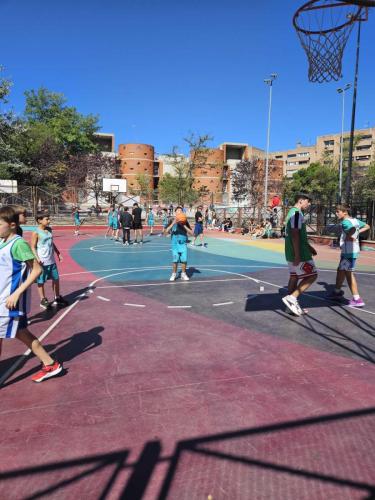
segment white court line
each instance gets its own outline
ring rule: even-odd
[[[232,301],[230,301],[228,302],[217,303],[211,304],[215,307],[226,305],[230,305],[235,303]]]
[[[170,305],[168,306],[167,307],[167,308],[172,309],[188,309],[192,307],[191,305]]]
[[[98,289],[123,288],[139,287],[152,286],[161,286],[168,285],[172,286],[179,285],[187,285],[187,282],[183,281],[175,281],[173,282],[169,282],[147,283],[137,284],[121,285],[117,285],[99,286],[94,288]],[[247,278],[226,278],[228,279],[205,280],[190,280],[189,284],[202,283],[224,282],[233,281],[245,281]]]
[[[152,266],[137,267],[102,269],[84,271],[69,273],[60,274],[60,276],[68,276],[81,274],[96,273],[115,271],[147,270],[158,269],[170,269],[170,265],[166,266],[150,267]],[[287,266],[280,265],[280,266],[257,265],[247,265],[237,264],[235,265],[231,264],[227,265],[213,264],[202,264],[206,267],[216,267],[235,268],[239,267],[240,268],[254,268],[277,269],[287,269]],[[355,274],[360,274],[359,272]]]
[[[241,273],[237,273],[232,271],[228,271],[215,269],[205,269],[202,267],[200,267],[201,270],[205,270],[219,272],[239,276],[247,280],[252,281],[258,284],[261,283],[280,289],[287,289],[287,287],[279,285],[245,275]],[[96,279],[88,286],[91,288],[98,282],[113,276],[127,273],[127,271],[124,272],[116,273]],[[322,297],[318,297],[307,292],[306,295],[316,299],[333,304],[331,302]],[[355,309],[361,312],[367,313],[375,316],[374,312],[359,308],[349,308],[351,309]],[[211,280],[212,281],[232,281],[237,279],[232,278],[227,280]],[[121,288],[125,287],[136,286],[142,286],[142,284],[136,285],[130,285],[120,286]],[[178,284],[178,282],[170,283],[162,283],[172,285]],[[155,286],[161,283],[153,283],[149,286]],[[326,270],[320,269],[320,271],[324,271],[335,272],[331,270]],[[192,280],[188,283],[194,283],[199,281]],[[207,280],[202,280],[202,282],[206,282],[210,280]],[[349,306],[342,305],[342,307],[347,307]],[[184,282],[184,285],[188,284]],[[280,267],[278,265],[277,269]]]
[[[147,306],[143,304],[124,303],[125,306],[136,307],[138,307],[143,308]]]
[[[111,300],[109,299],[101,296],[97,296],[97,298],[103,301],[105,301],[109,302]]]
[[[39,341],[41,341],[49,335],[49,334],[83,298],[81,293],[81,296],[72,304],[56,319],[54,323],[50,325],[46,331],[39,337]],[[24,352],[14,364],[1,376],[0,381],[0,387],[18,367],[23,361],[32,351],[29,349]]]

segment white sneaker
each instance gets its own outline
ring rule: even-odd
[[[172,273],[171,277],[170,277],[169,281],[175,281],[177,276],[176,273]]]
[[[294,296],[288,295],[282,298],[283,302],[292,313],[297,316],[301,316],[303,313],[297,300]]]
[[[181,275],[181,280],[185,281],[189,281],[190,279],[186,273],[182,272]]]

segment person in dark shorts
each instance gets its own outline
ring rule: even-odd
[[[122,228],[123,234],[123,245],[127,246],[130,245],[130,231],[132,228],[133,224],[133,220],[132,216],[129,212],[129,211],[128,207],[124,207],[120,214],[119,221]]]
[[[133,218],[134,240],[134,245],[138,244],[138,243],[142,245],[143,243],[143,237],[142,214],[142,210],[139,206],[138,203],[134,203],[133,206],[132,214]],[[138,234],[140,237],[140,241],[138,241]]]
[[[203,207],[202,206],[198,206],[195,215],[195,216],[194,239],[192,245],[195,246],[196,241],[199,236],[201,242],[201,246],[204,248],[206,245],[204,244],[203,233],[203,225],[204,221],[202,211]]]

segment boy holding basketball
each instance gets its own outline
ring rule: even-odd
[[[172,274],[169,281],[175,281],[177,277],[177,272],[178,264],[180,261],[182,270],[181,273],[181,279],[185,281],[189,281],[189,278],[186,272],[187,264],[187,250],[188,234],[192,236],[193,232],[181,207],[177,207],[175,211],[175,218],[168,227],[164,229],[164,233],[171,232],[172,253],[173,257],[172,270]]]

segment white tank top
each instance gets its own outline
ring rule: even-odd
[[[28,314],[30,306],[29,294],[27,290],[22,294],[18,303],[17,304],[15,309],[10,310],[5,306],[7,298],[27,279],[28,273],[28,268],[26,263],[15,260],[12,255],[11,251],[13,246],[17,240],[22,239],[18,236],[17,236],[1,246],[0,244],[0,316],[12,317],[16,317]]]
[[[37,250],[38,257],[44,266],[55,264],[55,261],[53,245],[53,239],[52,234],[48,231],[44,231],[38,228],[36,231],[38,235]]]
[[[360,229],[358,219],[349,217],[349,220],[355,229],[355,231],[352,236],[352,240],[346,240],[346,232],[342,231],[340,239],[340,245],[341,253],[343,254],[356,256],[360,252],[359,237],[359,231]]]

